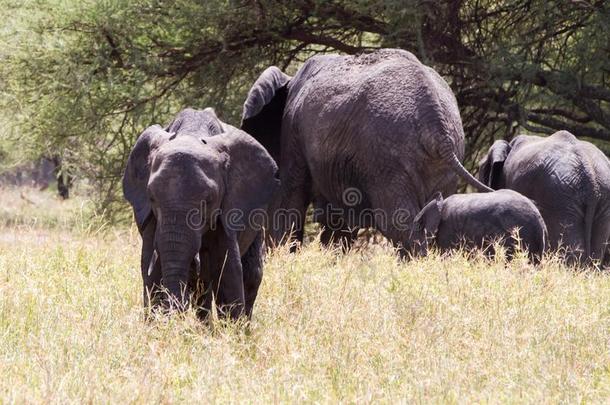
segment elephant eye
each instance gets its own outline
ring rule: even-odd
[[[203,144],[207,144],[207,141],[203,138],[200,139]]]

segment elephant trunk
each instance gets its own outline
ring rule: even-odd
[[[410,248],[411,254],[416,257],[426,257],[428,253],[428,242],[426,236],[425,230],[421,230],[417,229],[418,225],[414,224],[410,236],[411,243]]]
[[[187,289],[190,265],[195,255],[191,250],[191,245],[187,242],[183,241],[185,233],[175,230],[163,232],[158,242],[159,253],[161,261],[162,284],[167,290],[169,295],[167,304],[170,308],[182,310],[186,308],[187,304],[188,293]]]
[[[424,236],[423,240],[416,239],[413,244],[415,245],[412,249],[414,254],[418,256],[419,257],[426,257],[428,253],[428,243],[425,237]]]
[[[181,310],[186,308],[187,302],[187,284],[188,280],[186,276],[187,273],[182,266],[176,265],[171,266],[167,264],[163,265],[163,274],[162,283],[165,288],[167,288],[169,295],[167,304],[172,308]]]

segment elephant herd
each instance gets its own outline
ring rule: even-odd
[[[184,308],[192,302],[204,318],[215,304],[220,313],[231,318],[250,316],[262,277],[264,246],[302,241],[308,206],[314,205],[314,220],[322,225],[321,243],[341,242],[349,246],[359,228],[374,227],[396,246],[402,256],[426,254],[430,242],[443,250],[465,245],[479,248],[495,239],[505,244],[510,255],[519,243],[537,263],[546,249],[562,249],[568,262],[609,264],[610,258],[610,161],[594,145],[579,140],[565,130],[548,137],[520,135],[510,142],[496,141],[481,162],[478,180],[463,167],[464,133],[456,100],[446,81],[406,50],[385,49],[357,56],[326,55],[309,58],[292,78],[273,66],[264,71],[251,88],[243,107],[241,130],[219,120],[212,109],[181,111],[167,127],[151,126],[140,135],[128,159],[123,180],[124,195],[133,208],[135,220],[142,237],[141,264],[144,306]],[[479,192],[455,195],[459,177]]]

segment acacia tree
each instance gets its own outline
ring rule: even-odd
[[[164,123],[183,106],[213,106],[223,119],[238,125],[242,102],[251,83],[266,66],[274,64],[292,74],[305,59],[316,53],[336,52],[354,54],[382,47],[399,47],[415,53],[421,60],[437,69],[449,82],[458,98],[467,138],[467,163],[472,169],[479,153],[497,138],[509,139],[519,131],[547,134],[563,128],[591,140],[607,151],[610,138],[609,42],[610,6],[602,0],[551,2],[540,0],[351,0],[218,0],[203,2],[195,0],[156,0],[67,2],[34,0],[13,10],[29,29],[2,34],[3,43],[16,43],[5,56],[0,72],[7,82],[5,99],[20,101],[7,107],[15,111],[18,135],[31,137],[33,149],[62,154],[63,160],[96,183],[104,204],[117,200],[119,180],[126,157],[138,134],[151,123]]]

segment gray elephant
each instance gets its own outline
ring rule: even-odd
[[[266,147],[279,166],[282,191],[272,205],[276,209],[290,214],[275,216],[276,220],[271,227],[272,238],[277,242],[293,231],[298,240],[302,240],[306,208],[313,199],[317,208],[323,207],[316,217],[329,231],[350,236],[357,227],[375,227],[398,246],[410,248],[409,228],[413,217],[437,191],[448,195],[455,192],[458,174],[480,191],[491,191],[467,172],[460,162],[464,153],[464,134],[456,100],[449,86],[434,70],[424,65],[412,54],[402,50],[386,49],[357,56],[324,55],[310,58],[292,78],[275,67],[266,69],[252,87],[244,104],[242,127]],[[340,221],[331,221],[325,218],[330,211],[342,213]]]
[[[515,190],[533,200],[539,209],[548,227],[550,248],[557,249],[561,246],[565,248],[567,261],[586,263],[592,258],[607,263],[610,259],[608,252],[608,243],[610,239],[610,162],[602,152],[590,143],[579,140],[567,131],[560,131],[548,137],[520,135],[513,139],[510,143],[502,140],[496,141],[480,164],[479,179],[494,189],[507,188]]]
[[[139,137],[129,157],[123,179],[124,196],[133,208],[135,220],[142,237],[141,269],[144,287],[144,305],[157,306],[161,303],[181,309],[188,305],[188,296],[192,293],[198,296],[197,305],[202,308],[201,315],[205,316],[211,307],[213,293],[220,311],[235,318],[243,314],[250,316],[262,276],[262,235],[259,221],[254,220],[254,214],[265,209],[279,186],[276,164],[264,148],[245,132],[219,121],[211,109],[200,111],[188,109],[181,112],[166,130],[157,125],[147,128]],[[163,301],[161,293],[162,288],[168,289],[168,297]]]
[[[440,193],[421,210],[414,220],[412,237],[419,246],[419,253],[425,255],[428,249],[428,237],[442,251],[463,247],[472,248],[481,248],[489,254],[493,254],[493,243],[497,241],[506,247],[509,260],[513,255],[517,246],[528,251],[530,259],[533,263],[539,263],[544,251],[547,231],[543,218],[534,204],[526,197],[512,190],[501,190],[489,193],[456,194],[444,199]],[[514,236],[518,230],[518,241]]]

